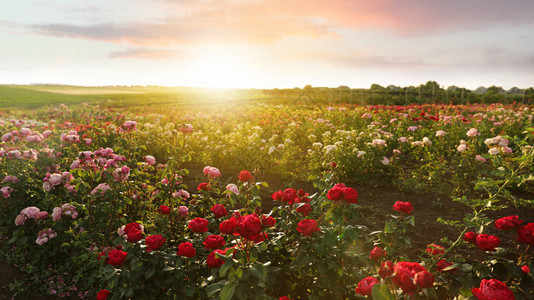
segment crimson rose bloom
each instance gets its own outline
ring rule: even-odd
[[[445,253],[445,248],[436,244],[428,244],[427,247],[426,252],[431,254],[432,255],[437,255]]]
[[[221,258],[216,257],[216,253],[218,253],[222,255],[225,255],[226,250],[213,250],[208,256],[206,261],[209,268],[217,268],[223,265],[224,264],[224,260],[220,259]]]
[[[124,262],[125,259],[128,253],[120,250],[114,249],[108,252],[108,256],[109,260],[106,262],[111,265],[117,267],[121,266]]]
[[[209,191],[211,190],[211,186],[210,183],[200,183],[198,187],[197,186],[197,190],[202,190]]]
[[[224,234],[233,234],[235,227],[235,222],[234,218],[231,218],[220,223],[219,228],[220,232]]]
[[[222,217],[228,215],[228,214],[226,210],[224,205],[220,204],[215,204],[211,209],[216,218]]]
[[[356,204],[358,199],[358,192],[354,189],[349,187],[345,187],[342,191],[343,191],[343,199],[347,202]]]
[[[517,235],[518,233],[517,241],[518,241],[525,244],[532,245],[534,246],[534,223],[529,223],[523,226],[522,226],[517,229]]]
[[[135,229],[131,229],[127,235],[127,241],[130,242],[134,243],[137,242],[142,239],[143,235],[142,231],[134,228]]]
[[[96,299],[99,300],[106,300],[109,295],[110,295],[110,291],[109,291],[105,289],[101,290],[97,293]]]
[[[309,219],[305,219],[301,221],[298,224],[297,230],[302,233],[302,235],[306,236],[310,236],[315,232],[320,230],[317,225],[317,221],[315,220]]]
[[[495,226],[497,229],[504,230],[512,229],[516,228],[517,229],[523,221],[519,220],[518,216],[516,215],[514,216],[509,216],[505,217],[495,220]]]
[[[392,275],[393,274],[394,266],[392,262],[388,260],[389,261],[382,262],[380,267],[379,269],[379,273],[380,277],[384,279]]]
[[[158,209],[158,213],[159,212],[162,214],[166,215],[170,214],[170,209],[169,207],[165,205],[161,205]]]
[[[177,255],[186,257],[190,258],[195,256],[196,254],[196,250],[191,242],[184,242],[180,244],[179,244],[178,248]]]
[[[376,246],[370,253],[370,254],[369,258],[377,261],[383,256],[387,255],[387,254],[383,249],[383,248]]]
[[[341,188],[337,188],[333,187],[335,188],[330,189],[327,194],[327,198],[332,201],[336,201],[342,199],[343,197],[343,189]]]
[[[394,203],[393,208],[394,210],[408,214],[412,214],[411,213],[413,210],[412,205],[410,202],[406,202],[398,201]]]
[[[376,278],[372,277],[366,277],[359,282],[357,287],[355,290],[356,294],[362,295],[371,296],[373,286],[379,282]]]
[[[246,238],[250,238],[260,233],[263,228],[263,227],[259,218],[254,214],[250,214],[250,215],[243,216],[241,222],[241,226],[239,226],[239,234],[240,234]]]
[[[136,229],[134,230],[138,230],[142,231],[141,224],[140,224],[136,222],[132,222],[134,223],[130,223],[125,226],[124,231],[127,234],[129,234],[130,231]]]
[[[500,244],[500,239],[497,237],[492,235],[484,234],[478,234],[476,238],[475,244],[479,249],[487,251],[496,251],[495,248],[496,247]]]
[[[199,218],[197,217],[190,221],[189,221],[188,225],[189,229],[196,233],[200,233],[207,232],[208,230],[207,226],[209,225],[209,221],[205,220],[207,219]]]
[[[301,213],[305,216],[306,216],[312,211],[312,207],[308,204],[306,203],[296,208],[297,212]]]
[[[410,295],[414,294],[418,287],[416,284],[422,284],[424,286],[418,286],[422,288],[426,287],[429,283],[429,275],[425,273],[426,274],[418,275],[423,277],[419,283],[415,281],[416,274],[421,272],[428,271],[418,263],[412,262],[401,261],[396,264],[394,268],[394,276],[392,279],[394,284],[401,288],[404,292]],[[432,285],[433,283],[433,275],[432,277]]]
[[[271,216],[266,217],[264,216],[261,221],[263,226],[268,227],[274,227],[276,224],[276,219],[275,219]]]
[[[283,296],[278,299],[280,300],[293,300],[287,296]]]
[[[207,236],[203,243],[205,248],[208,249],[218,249],[222,247],[225,243],[225,241],[223,237],[219,235],[210,235],[208,236]]]
[[[286,202],[291,205],[292,204],[293,204],[298,197],[298,193],[295,189],[291,188],[289,188],[283,191],[282,199],[285,203]]]
[[[466,232],[465,234],[464,232],[463,240],[467,242],[470,242],[475,243],[476,239],[476,238],[478,234],[474,232]]]
[[[283,192],[280,190],[272,194],[272,199],[275,200],[282,200],[283,196]]]
[[[238,178],[243,182],[246,182],[254,178],[251,173],[247,170],[242,170],[239,174]]]
[[[429,270],[426,270],[416,273],[414,278],[416,285],[420,287],[421,288],[429,288],[433,286],[435,280],[433,274],[428,271]]]
[[[149,251],[160,249],[163,245],[166,240],[165,238],[164,238],[160,235],[150,235],[152,236],[148,236],[145,238],[145,242],[147,246],[147,252],[151,252]]]
[[[514,296],[512,291],[502,282],[498,280],[494,279],[487,280],[483,279],[480,284],[480,288],[472,288],[472,292],[475,297],[481,300],[490,300],[494,299],[505,300],[515,300],[515,296]]]
[[[528,265],[523,265],[521,268],[522,271],[527,274],[531,273],[531,271]]]

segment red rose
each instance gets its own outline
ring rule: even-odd
[[[393,209],[402,213],[411,214],[412,210],[413,210],[412,205],[410,202],[406,202],[398,201],[394,203],[393,208]]]
[[[301,197],[308,196],[309,194],[304,191],[305,190],[299,189],[298,192],[298,196]]]
[[[226,250],[213,250],[208,256],[206,261],[209,268],[217,268],[223,265],[224,264],[224,260],[220,259],[221,258],[216,257],[216,253],[218,253],[222,255],[225,255]]]
[[[362,295],[371,296],[373,286],[379,282],[376,278],[372,277],[366,277],[359,282],[357,287],[355,290],[356,294]]]
[[[483,279],[480,284],[480,288],[472,288],[472,292],[475,297],[481,300],[490,300],[494,299],[505,300],[515,300],[515,297],[513,293],[505,284],[498,280],[494,279],[487,280]]]
[[[247,238],[251,237],[260,233],[263,228],[263,227],[259,218],[254,214],[250,214],[250,215],[243,216],[242,223],[241,221],[241,226],[239,226],[239,234],[240,234],[246,238]]]
[[[228,214],[226,210],[224,205],[220,204],[215,204],[211,209],[216,218],[222,217],[228,215]]]
[[[202,190],[209,191],[211,190],[211,186],[210,183],[200,183],[198,187],[197,186],[197,190]]]
[[[514,216],[509,216],[505,217],[495,220],[495,226],[497,229],[504,230],[512,229],[516,228],[517,229],[523,221],[519,220],[518,216],[516,215]]]
[[[203,243],[205,248],[208,249],[218,249],[222,247],[225,243],[225,241],[223,237],[219,235],[210,235],[208,236],[207,236]]]
[[[401,261],[396,264],[394,268],[394,275],[392,279],[394,284],[402,289],[406,294],[412,295],[417,289],[414,278],[417,273],[427,270],[418,263],[412,262]]]
[[[150,235],[152,236],[148,236],[145,238],[145,242],[147,246],[147,252],[151,252],[149,251],[160,249],[163,245],[166,240],[165,238],[164,238],[160,235]]]
[[[127,235],[127,241],[130,242],[134,243],[137,242],[142,239],[143,235],[142,231],[134,228],[135,229],[131,229]]]
[[[496,251],[495,248],[496,247],[500,244],[500,239],[497,237],[492,235],[484,234],[478,234],[476,238],[475,245],[480,249],[486,251]]]
[[[135,230],[134,229],[142,231],[142,229],[141,224],[140,224],[136,222],[132,222],[134,223],[130,223],[125,226],[124,231],[127,235],[131,230]]]
[[[292,204],[293,204],[298,197],[298,193],[295,189],[291,188],[289,188],[283,191],[282,201],[286,202],[291,205]]]
[[[162,214],[166,215],[170,214],[170,209],[169,207],[165,205],[162,205],[158,208],[158,212]]]
[[[301,221],[298,224],[297,230],[302,233],[302,235],[306,236],[310,236],[315,232],[320,230],[317,225],[317,224],[316,220],[310,219],[305,219]]]
[[[523,265],[521,268],[522,271],[526,274],[532,273],[531,272],[531,271],[528,265]]]
[[[280,300],[293,300],[287,296],[283,296],[278,299]]]
[[[200,218],[197,217],[190,221],[189,220],[188,226],[190,230],[196,233],[200,233],[207,232],[208,230],[207,225],[208,227],[209,223],[206,219]]]
[[[356,204],[358,199],[358,193],[355,189],[348,187],[344,188],[343,189],[343,199],[347,202]]]
[[[389,261],[382,262],[380,267],[379,272],[380,277],[384,279],[392,275],[394,270],[394,266],[392,262],[388,260]]]
[[[534,246],[534,223],[529,223],[523,226],[522,226],[517,229],[517,235],[518,233],[517,241],[518,241],[525,244],[532,245]]]
[[[471,242],[474,243],[478,234],[474,232],[466,232],[465,234],[464,232],[463,240],[467,242]]]
[[[432,255],[437,255],[445,253],[445,248],[436,244],[428,244],[427,247],[426,252]]]
[[[283,192],[280,190],[272,194],[272,199],[275,200],[282,200],[283,196]]]
[[[196,250],[191,242],[184,242],[180,244],[179,244],[178,248],[177,255],[186,257],[190,258],[195,256],[196,254]]]
[[[307,216],[312,210],[312,206],[306,203],[300,206],[296,209],[297,211],[305,216]]]
[[[383,248],[376,246],[370,253],[370,254],[369,258],[377,261],[378,260],[383,256],[386,256],[387,254],[383,249]]]
[[[429,288],[433,286],[435,280],[433,274],[428,271],[426,269],[422,271],[417,273],[416,272],[414,279],[417,286],[423,289],[424,288]]]
[[[97,293],[96,299],[99,300],[106,300],[109,295],[110,295],[110,291],[109,291],[105,289],[101,290]]]
[[[238,179],[242,181],[242,182],[246,182],[254,178],[251,173],[247,170],[242,170],[239,174]]]
[[[263,226],[266,227],[274,227],[276,224],[276,219],[275,219],[271,216],[266,217],[264,216],[261,221]]]
[[[219,228],[220,232],[224,234],[233,234],[233,233],[235,229],[235,220],[232,218],[231,218],[220,223]]]
[[[337,167],[337,163],[336,162],[332,162],[331,161],[330,166],[333,168]]]
[[[108,264],[109,264],[113,266],[118,267],[122,265],[128,253],[120,250],[114,249],[108,252],[108,259],[109,257]]]
[[[335,187],[332,188],[337,188],[342,189],[346,187],[343,183],[339,183],[333,186]]]
[[[343,197],[343,189],[341,188],[333,188],[329,190],[327,194],[327,198],[332,201],[336,201],[342,199]]]

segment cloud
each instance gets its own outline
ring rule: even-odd
[[[176,56],[182,53],[177,51],[159,50],[154,50],[142,48],[134,48],[123,51],[119,51],[113,52],[109,55],[109,58],[114,59],[126,58],[131,59],[164,59]]]
[[[182,43],[218,43],[233,42],[272,43],[288,37],[297,36],[320,38],[327,36],[337,36],[338,29],[358,30],[384,30],[406,37],[414,37],[446,32],[486,29],[504,25],[521,25],[534,23],[530,12],[534,11],[534,1],[522,0],[511,2],[496,0],[477,1],[469,0],[430,1],[412,0],[401,1],[395,0],[354,1],[340,0],[260,0],[252,1],[236,0],[178,1],[160,0],[159,5],[164,12],[165,18],[147,15],[143,22],[128,22],[122,21],[80,25],[65,23],[32,24],[31,29],[37,33],[50,36],[97,40],[116,43],[127,43],[135,45],[166,45]]]

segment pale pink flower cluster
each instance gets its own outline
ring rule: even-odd
[[[121,131],[129,132],[134,131],[137,129],[137,122],[135,121],[127,121],[122,125],[121,126]]]
[[[8,182],[15,183],[19,182],[19,179],[15,176],[8,175],[1,181],[4,182]]]
[[[62,216],[69,216],[73,219],[76,219],[78,215],[77,211],[75,206],[67,203],[66,203],[59,207],[55,207],[53,210],[52,216],[53,220],[57,222],[57,221],[61,219]]]
[[[509,142],[509,140],[502,137],[502,136],[498,135],[498,136],[491,138],[485,140],[484,143],[490,148],[487,152],[491,155],[496,155],[500,152],[504,153],[505,154],[510,154],[513,152],[511,148],[509,146],[508,148]]]
[[[92,190],[90,194],[95,195],[93,194],[100,193],[102,195],[103,195],[107,192],[106,191],[111,189],[109,185],[106,183],[102,183],[100,184]]]
[[[437,130],[435,136],[437,137],[441,137],[446,135],[447,134],[446,132],[442,130]]]
[[[184,133],[191,133],[193,130],[193,126],[190,124],[184,124],[184,125],[180,127],[180,131]]]
[[[471,128],[471,130],[470,128],[466,134],[467,136],[472,137],[479,136],[480,134],[476,128]]]
[[[9,198],[11,193],[12,193],[13,190],[14,189],[8,186],[6,186],[2,188],[1,187],[0,192],[4,198]]]
[[[476,155],[475,158],[478,162],[482,162],[482,163],[486,162],[486,159],[484,158],[480,155]]]
[[[207,167],[204,167],[203,172],[204,174],[209,176],[211,179],[222,176],[221,175],[221,172],[217,168],[209,166],[205,166]]]
[[[186,191],[182,189],[179,190],[179,191],[172,193],[172,196],[176,198],[181,198],[186,199],[190,197],[190,194]]]
[[[66,188],[71,192],[75,192],[75,187],[70,185],[70,181],[74,179],[72,175],[68,172],[63,172],[62,174],[56,173],[52,173],[54,174],[47,173],[44,179],[43,180],[43,189],[48,192],[57,186],[63,184],[65,188]]]
[[[37,244],[42,245],[47,242],[49,241],[49,239],[55,238],[57,235],[57,233],[55,232],[50,228],[46,229],[44,229],[39,232],[38,237],[36,241]]]
[[[48,217],[48,212],[44,211],[40,211],[40,209],[36,207],[32,206],[31,207],[27,207],[22,210],[21,210],[20,214],[16,217],[15,222],[16,226],[22,225],[29,219],[33,219],[38,220],[43,219]]]
[[[390,164],[390,160],[386,157],[383,157],[381,161],[382,164],[384,165],[388,165]]]
[[[407,129],[407,131],[416,131],[418,128],[418,126],[409,126]]]
[[[460,144],[457,148],[458,153],[459,152],[463,152],[467,149],[467,145],[466,141],[462,140],[461,139]]]
[[[237,195],[239,195],[239,191],[238,187],[234,184],[231,183],[226,186],[226,190],[227,190]]]
[[[386,146],[386,141],[381,139],[375,139],[372,141],[372,145],[376,147],[379,146]]]
[[[144,157],[145,163],[151,166],[155,164],[156,161],[154,157],[150,155],[148,155]]]
[[[79,168],[96,170],[100,167],[106,169],[117,164],[117,162],[124,161],[127,159],[123,156],[113,154],[113,150],[110,148],[105,149],[101,148],[93,152],[87,151],[80,152],[77,158],[70,166],[71,169],[75,169]]]
[[[364,119],[368,119],[372,118],[372,115],[368,113],[365,113],[361,115],[361,118]]]
[[[166,185],[170,183],[176,185],[180,184],[184,181],[183,180],[182,176],[178,175],[179,174],[174,174],[172,178],[171,178],[173,181],[170,180],[166,177],[161,180],[161,183]]]
[[[61,140],[61,141],[69,143],[79,143],[80,141],[79,135],[78,135],[77,131],[73,130],[72,130],[67,133],[62,133],[60,138]]]
[[[124,181],[128,178],[130,174],[130,170],[129,167],[125,166],[121,167],[119,167],[114,170],[112,174],[113,177],[116,182],[120,181]]]
[[[399,137],[398,140],[400,143],[404,143],[407,142],[407,138],[405,137]]]
[[[180,215],[180,216],[184,217],[188,215],[189,214],[188,209],[186,206],[180,206],[178,210],[178,211]]]

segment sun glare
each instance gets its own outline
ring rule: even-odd
[[[216,49],[207,49],[198,53],[198,58],[192,65],[192,74],[197,82],[198,86],[218,88],[240,88],[249,87],[254,84],[250,75],[251,71],[250,64],[250,57],[241,51],[237,51],[234,49],[218,48]]]

